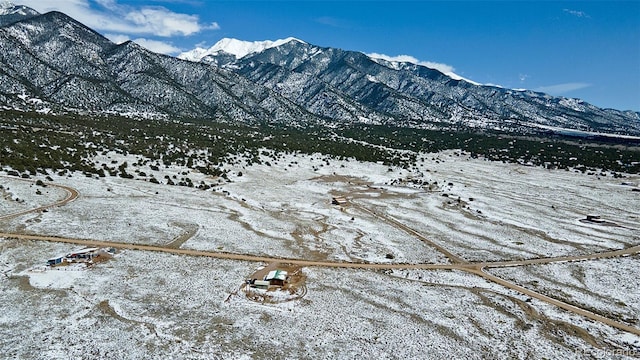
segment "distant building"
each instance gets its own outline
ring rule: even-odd
[[[602,219],[601,218],[599,215],[587,215],[586,218],[587,221],[595,223],[603,223],[606,221]]]
[[[72,263],[76,262],[85,263],[91,263],[96,258],[102,255],[113,256],[116,252],[115,248],[87,248],[69,253],[56,257],[47,260],[47,265],[53,266],[65,263]]]
[[[47,261],[47,265],[52,266],[58,265],[64,262],[65,258],[65,255],[63,255],[58,257],[52,258]]]
[[[332,204],[335,205],[343,205],[347,204],[347,200],[345,197],[341,197],[340,196],[336,197],[333,197],[332,200]]]
[[[287,271],[281,270],[275,270],[271,271],[265,276],[264,281],[268,281],[270,285],[284,286],[285,283],[287,279],[288,275]]]
[[[66,258],[71,259],[91,259],[100,255],[98,253],[99,248],[87,248],[74,252],[70,253],[66,255]]]
[[[253,287],[261,289],[268,289],[269,285],[270,287],[270,283],[269,281],[261,280],[256,280],[250,285]]]

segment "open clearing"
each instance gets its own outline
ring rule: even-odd
[[[172,357],[199,358],[365,357],[398,358],[447,357],[482,358],[610,358],[640,354],[637,295],[640,195],[614,178],[483,161],[451,151],[425,155],[415,168],[405,169],[304,155],[286,155],[273,164],[230,169],[230,180],[214,192],[117,178],[55,177],[46,194],[36,194],[35,184],[2,176],[0,183],[25,199],[24,205],[6,197],[0,200],[0,266],[4,275],[0,280],[2,308],[14,310],[0,315],[0,349],[11,357],[27,358],[83,356],[122,358]],[[292,302],[284,292],[273,296],[273,301],[257,301],[239,288],[258,267],[277,261],[302,269],[305,292],[294,292]],[[88,268],[43,269],[48,258],[83,246],[109,246],[123,249],[111,260]],[[617,227],[581,221],[587,214],[596,214]],[[159,170],[157,178],[187,170],[175,167]],[[344,196],[348,202],[340,206],[330,204],[333,196]],[[194,183],[210,178],[191,172]],[[596,253],[606,253],[604,259],[590,259]],[[639,183],[638,176],[630,176],[624,181]]]

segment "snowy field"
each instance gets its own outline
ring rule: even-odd
[[[0,218],[4,215],[15,213],[35,208],[54,203],[65,198],[67,194],[65,190],[55,187],[44,187],[38,186],[32,181],[24,181],[13,178],[0,176]]]
[[[574,262],[540,265],[532,265],[512,268],[490,269],[491,273],[510,280],[533,290],[560,298],[564,301],[586,308],[610,318],[618,320],[640,328],[640,298],[637,293],[640,288],[640,277],[638,277],[638,266],[640,262],[640,256],[636,255],[632,257],[625,257],[585,262]]]
[[[573,314],[459,270],[354,270],[305,267],[307,293],[302,299],[278,304],[259,304],[248,299],[241,290],[244,280],[264,264],[127,250],[118,253],[114,259],[87,268],[80,266],[45,269],[46,259],[78,249],[75,245],[0,238],[0,303],[4,313],[0,314],[0,351],[12,358],[69,358],[355,358],[617,358],[617,354],[640,355],[640,337]],[[227,166],[230,183],[178,167],[138,168],[156,178],[188,176],[195,184],[215,184],[210,191],[113,177],[97,178],[52,176],[55,183],[79,190],[79,198],[65,205],[8,219],[1,216],[60,201],[67,193],[50,185],[41,196],[30,183],[0,176],[0,184],[25,203],[0,198],[0,232],[47,235],[254,255],[324,261],[396,264],[452,264],[429,241],[470,262],[528,259],[543,257],[588,254],[640,244],[640,194],[621,182],[639,184],[639,176],[629,176],[625,179],[483,161],[452,151],[418,156],[425,159],[409,169],[297,154],[284,155],[269,165]],[[491,273],[530,288],[638,327],[640,312],[637,296],[637,256],[584,262],[492,269]],[[616,226],[581,222],[588,215],[597,215]],[[345,196],[349,202],[344,206],[331,205],[332,196]],[[111,154],[109,160],[136,162],[136,157]],[[411,234],[407,228],[420,233],[428,242]]]
[[[131,251],[122,252],[114,259],[91,268],[41,271],[34,257],[73,250],[68,245],[2,240],[0,261],[5,275],[0,280],[0,303],[5,310],[0,317],[3,353],[10,358],[102,358],[137,359],[162,357],[183,358],[371,358],[422,358],[426,353],[431,358],[582,358],[584,354],[599,351],[590,342],[603,346],[608,342],[623,343],[629,340],[614,330],[562,313],[547,305],[532,301],[473,276],[459,272],[437,271],[387,274],[373,271],[306,268],[308,292],[303,299],[287,303],[263,305],[249,301],[239,290],[244,278],[256,264]]]

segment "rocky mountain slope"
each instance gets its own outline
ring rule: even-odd
[[[226,38],[211,49],[181,55],[185,60],[153,53],[131,42],[116,44],[64,14],[57,12],[39,14],[29,8],[5,5],[0,6],[0,104],[3,108],[49,112],[117,113],[140,117],[195,118],[235,122],[258,123],[273,122],[297,126],[312,123],[374,123],[423,128],[437,127],[495,129],[524,132],[548,127],[633,135],[640,135],[640,113],[598,108],[579,100],[556,97],[529,91],[518,91],[474,84],[463,80],[456,80],[436,70],[414,64],[393,62],[372,58],[362,53],[315,46],[293,38],[272,42],[250,43]]]
[[[351,119],[382,121],[411,126],[419,126],[431,123],[447,123],[464,126],[515,129],[526,127],[553,127],[605,132],[640,133],[640,113],[607,109],[601,109],[580,100],[557,97],[531,91],[520,91],[481,85],[447,76],[437,70],[409,63],[393,62],[372,58],[362,53],[331,48],[322,48],[294,39],[288,39],[277,46],[264,46],[258,50],[239,57],[233,49],[240,47],[237,43],[227,52],[223,46],[232,42],[228,39],[223,39],[208,52],[202,53],[198,61],[229,69],[259,84],[264,85],[299,104],[312,113],[344,121]],[[185,53],[179,57],[193,59],[193,53]],[[249,44],[242,48],[252,48]]]
[[[10,2],[5,0],[0,0],[0,27],[20,20],[28,19],[27,18],[39,15],[37,11],[25,6],[17,6]]]
[[[265,121],[291,122],[314,118],[298,106],[265,87],[257,85],[229,71],[153,53],[131,42],[118,45],[58,11],[45,14],[31,17],[0,27],[0,102],[7,108],[46,111],[114,112],[144,116],[161,116],[207,118],[242,122]]]

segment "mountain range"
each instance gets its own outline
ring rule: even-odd
[[[599,108],[580,100],[477,84],[450,74],[412,63],[387,61],[358,52],[314,45],[292,38],[270,42],[247,42],[225,38],[209,49],[197,49],[181,54],[178,58],[154,53],[132,42],[116,44],[61,12],[38,13],[26,7],[4,4],[0,9],[0,108],[42,112],[115,113],[138,117],[195,118],[248,123],[276,123],[292,126],[310,124],[369,123],[422,128],[446,127],[457,128],[497,129],[522,133],[553,130],[571,130],[640,136],[640,113]]]

